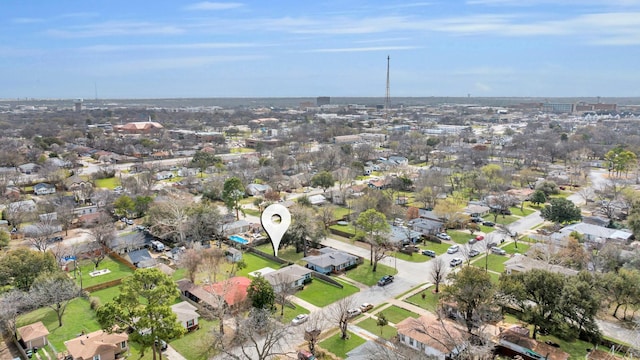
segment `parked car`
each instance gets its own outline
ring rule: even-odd
[[[162,351],[166,351],[168,347],[168,344],[163,340],[156,339],[155,342],[156,347],[157,347]]]
[[[130,219],[127,219],[126,222],[128,225],[133,225],[134,223],[134,221]]]
[[[372,309],[373,309],[373,305],[369,303],[364,303],[360,305],[360,309],[362,313],[366,312]]]
[[[309,317],[309,315],[307,314],[299,314],[291,321],[292,325],[299,325],[307,321]]]
[[[469,240],[468,243],[470,245],[472,245],[476,243],[477,241],[477,239],[475,238],[473,238]]]
[[[507,254],[506,251],[496,246],[492,246],[494,247],[491,247],[491,252],[495,254],[501,255],[505,255]]]
[[[351,309],[350,308],[347,312],[348,317],[351,318],[352,318],[361,314],[363,312],[359,309],[355,308]]]
[[[453,254],[458,252],[459,250],[459,245],[452,245],[452,246],[448,248],[447,253],[449,254]]]
[[[300,350],[299,352],[298,350],[297,359],[300,360],[316,360],[316,357],[308,351],[304,350]]]
[[[490,221],[484,221],[482,224],[482,225],[490,227],[494,227],[495,225],[495,223]]]
[[[422,250],[422,254],[428,256],[432,257],[436,257],[436,255],[435,251],[431,250]]]
[[[455,267],[461,265],[463,262],[464,261],[460,258],[453,258],[450,262],[450,266],[453,267]]]
[[[469,257],[474,257],[480,254],[480,252],[479,251],[475,249],[471,249],[469,252]]]
[[[442,240],[451,240],[451,238],[448,234],[444,233],[438,233],[437,232],[436,237]]]
[[[393,282],[394,278],[392,275],[385,275],[377,282],[378,286],[384,286]]]
[[[470,221],[476,223],[480,223],[484,221],[481,217],[472,217],[471,216]]]
[[[54,243],[52,242],[58,242],[63,240],[63,237],[61,236],[55,236],[50,238],[49,237],[48,242]]]

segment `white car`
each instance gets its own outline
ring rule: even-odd
[[[299,325],[307,321],[309,317],[309,315],[307,314],[299,314],[291,321],[292,325]]]
[[[452,246],[448,248],[447,253],[449,254],[453,254],[458,252],[460,248],[459,249],[459,245],[452,245]]]
[[[361,314],[363,312],[359,309],[355,308],[353,309],[349,309],[347,312],[349,318],[352,318],[357,316]]]
[[[455,267],[461,265],[463,262],[464,261],[460,258],[455,258],[450,261],[450,265],[451,267]]]
[[[436,234],[436,237],[442,240],[451,240],[451,238],[448,234],[444,233],[440,233]]]

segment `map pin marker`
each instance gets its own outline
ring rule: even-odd
[[[291,214],[287,208],[280,204],[271,204],[261,213],[261,223],[268,235],[272,244],[275,256],[277,257],[279,246],[283,236],[291,224]],[[275,222],[273,218],[281,220],[279,222]]]

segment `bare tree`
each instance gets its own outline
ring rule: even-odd
[[[281,302],[281,308],[280,317],[284,316],[284,308],[288,300],[287,300],[289,296],[295,293],[296,289],[292,276],[282,273],[277,273],[274,278],[274,283],[272,284],[276,297],[276,302]]]
[[[195,284],[195,278],[197,274],[199,268],[202,263],[203,258],[201,250],[193,248],[191,249],[187,249],[180,257],[179,262],[179,266],[185,269],[188,277],[191,282]]]
[[[432,264],[430,272],[430,276],[431,280],[435,285],[435,293],[438,293],[440,284],[443,282],[446,276],[447,268],[446,263],[443,257],[435,257],[431,262]]]
[[[270,310],[266,309],[253,309],[247,318],[237,321],[237,328],[234,334],[230,338],[222,336],[219,334],[214,334],[214,343],[216,348],[225,354],[226,358],[238,360],[266,360],[274,357],[292,355],[287,349],[287,341],[290,339],[293,332],[290,326],[282,324],[271,317]]]
[[[11,332],[17,340],[17,331],[16,327],[17,317],[33,308],[33,302],[30,298],[29,294],[20,290],[14,289],[4,293],[0,299],[0,328]]]
[[[334,321],[338,323],[338,326],[341,332],[341,339],[345,340],[348,336],[348,322],[350,318],[349,310],[355,307],[355,301],[353,297],[347,297],[340,300],[334,304],[331,310],[331,317]]]
[[[41,221],[29,227],[26,233],[26,238],[30,245],[31,245],[39,251],[46,252],[51,243],[52,235],[56,233],[57,229],[53,222],[52,217],[44,217]]]
[[[62,230],[65,231],[65,236],[68,236],[68,231],[72,224],[76,216],[74,212],[74,206],[73,200],[68,200],[68,198],[63,197],[59,197],[52,202],[55,206],[55,211],[57,215],[57,220],[60,224],[62,226]]]
[[[90,235],[92,239],[89,246],[90,250],[90,257],[95,266],[96,270],[100,263],[106,256],[109,250],[108,246],[115,236],[115,226],[110,216],[103,212],[101,212],[95,225],[90,230]]]
[[[305,324],[304,329],[305,333],[304,338],[307,343],[308,348],[311,353],[315,355],[316,345],[320,339],[321,329],[323,328],[324,320],[318,312],[310,314],[309,318]]]
[[[209,283],[213,283],[217,282],[217,277],[220,272],[221,266],[224,263],[225,259],[224,251],[222,249],[213,247],[201,252],[201,268],[206,275],[206,281]]]
[[[62,318],[69,302],[80,294],[80,291],[73,280],[61,272],[49,275],[37,279],[32,286],[30,292],[31,296],[35,303],[49,307],[56,313],[59,325],[62,326]]]
[[[149,210],[149,218],[152,225],[150,227],[151,231],[162,238],[173,238],[179,244],[186,244],[187,235],[190,230],[191,222],[189,208],[191,204],[188,200],[176,196],[165,201],[154,203]]]

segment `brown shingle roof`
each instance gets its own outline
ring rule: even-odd
[[[102,330],[99,330],[94,332],[84,335],[78,337],[64,342],[65,346],[74,359],[92,359],[94,355],[99,354],[106,348],[113,348],[116,354],[120,343],[128,340],[128,334],[124,333],[108,333]]]
[[[49,335],[49,331],[41,321],[35,323],[18,328],[17,331],[21,339],[25,342],[37,339],[41,337]]]
[[[413,339],[444,354],[451,354],[457,347],[460,349],[465,346],[466,334],[448,321],[441,321],[432,315],[424,315],[417,319],[410,317],[396,324],[398,333]]]

